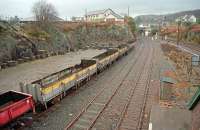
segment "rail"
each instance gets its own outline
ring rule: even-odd
[[[105,103],[98,103],[97,100],[98,102],[98,97],[105,91],[107,87],[105,87],[91,100],[87,106],[83,109],[82,110],[69,124],[65,127],[65,130],[69,130],[71,128],[75,127],[75,124],[79,125],[78,122],[81,117],[85,114],[87,115],[87,111],[88,113],[90,112],[89,109],[92,105],[99,109],[99,111],[93,111],[94,114],[96,114],[92,117],[90,118],[93,120],[89,121],[87,119],[86,123],[87,121],[89,125],[87,127],[81,126],[80,127],[84,128],[82,129],[87,129],[87,130],[91,129],[100,115],[104,110],[112,99],[119,89],[123,83],[125,79],[130,72],[130,71],[135,64],[139,58],[139,56],[135,56],[136,58],[135,60],[131,66],[129,70],[125,75],[123,78],[123,79],[106,102],[102,101],[102,100],[100,101]],[[112,82],[117,76],[118,78],[118,75],[116,75],[113,77],[112,78],[110,82]],[[122,67],[120,71],[121,72],[125,68],[127,67]],[[129,62],[128,60],[127,63],[126,62],[125,66],[128,66]],[[142,50],[139,50],[140,54],[142,54]],[[97,103],[94,102],[96,101]]]
[[[122,112],[119,120],[115,129],[116,130],[120,129],[121,127],[130,128],[137,128],[139,130],[142,128],[143,120],[144,111],[146,106],[147,98],[149,87],[148,88],[150,81],[150,74],[152,70],[152,57],[148,59],[150,62],[151,63],[147,63],[146,66],[144,64],[141,70],[143,70],[138,76],[136,81],[137,81],[132,89],[130,93],[131,93],[128,98],[128,100]],[[124,124],[126,124],[126,126],[122,126],[123,123],[124,119],[129,117],[125,117],[128,111],[128,109],[131,103],[131,100],[133,100],[133,96],[136,95],[143,95],[140,93],[144,91],[141,91],[137,88],[143,88],[141,87],[145,87],[144,98],[141,109],[138,112],[136,107],[132,112],[131,110],[131,114],[136,114],[132,116],[138,117],[139,115],[139,120],[137,117],[138,123],[136,120],[136,123],[132,122],[128,122]],[[139,96],[136,96],[134,101],[141,101],[139,100],[143,97]],[[140,106],[139,103],[137,102],[133,102],[138,105],[135,106],[138,107]],[[127,120],[133,121],[133,119],[130,119],[130,118]],[[143,85],[140,87],[138,86]],[[154,53],[154,50],[153,51]],[[145,78],[146,77],[148,78]]]

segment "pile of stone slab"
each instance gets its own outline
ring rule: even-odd
[[[18,63],[19,62],[15,61],[10,60],[12,61],[8,61],[6,62],[0,63],[0,70],[3,69],[7,68],[8,67],[12,67],[17,65]]]

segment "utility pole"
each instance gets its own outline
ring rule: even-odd
[[[87,9],[85,9],[85,20],[87,24]]]
[[[129,16],[129,5],[128,7],[128,18]]]
[[[88,23],[87,17],[88,19],[87,14],[87,7],[85,10],[85,26],[87,31],[87,21]]]
[[[177,25],[178,23],[177,27],[178,25],[177,30],[177,47],[179,45],[180,39],[180,29],[181,21],[178,21]]]

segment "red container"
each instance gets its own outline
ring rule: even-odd
[[[32,111],[35,112],[35,108],[34,103],[32,96],[32,95],[27,94],[19,92],[13,91],[9,91],[0,95],[0,127],[1,127],[12,121],[18,117],[19,117],[30,110],[34,110]]]

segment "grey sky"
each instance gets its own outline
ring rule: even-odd
[[[101,9],[110,8],[119,13],[127,13],[127,9],[129,5],[130,7],[130,14],[136,16],[134,15],[149,14],[156,14],[171,13],[180,11],[185,10],[200,9],[200,0],[46,0],[51,3],[55,6],[58,11],[60,17],[64,18],[74,16],[79,16],[84,15],[86,7],[88,11],[89,11]],[[0,15],[7,16],[13,16],[18,15],[19,17],[23,17],[23,18],[32,16],[32,14],[31,9],[34,3],[35,2],[39,0],[0,0]]]

